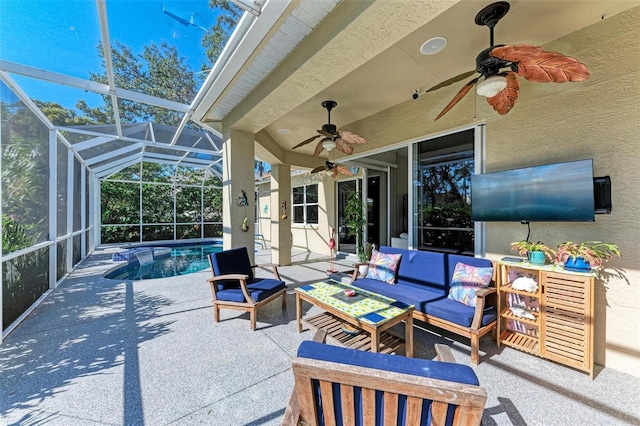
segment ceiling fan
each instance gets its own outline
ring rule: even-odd
[[[317,144],[312,157],[317,157],[324,149],[328,152],[335,148],[348,155],[353,154],[354,150],[353,145],[368,143],[365,139],[358,135],[348,130],[337,130],[336,126],[332,124],[330,115],[331,111],[338,103],[332,100],[322,101],[322,105],[328,112],[328,123],[323,125],[321,130],[317,130],[318,135],[311,137],[296,145],[292,149],[298,148],[312,142],[323,135],[323,137]]]
[[[333,163],[329,161],[325,161],[325,165],[319,166],[311,170],[312,174],[318,173],[324,171],[331,175],[332,178],[337,178],[338,174],[343,174],[347,176],[353,176],[353,174],[348,167]]]
[[[426,91],[429,92],[467,78],[475,73],[481,74],[465,84],[462,88],[439,114],[434,121],[439,119],[450,110],[478,83],[476,90],[478,94],[487,97],[487,102],[501,115],[507,114],[514,106],[519,94],[520,84],[517,77],[521,77],[534,82],[553,82],[558,83],[570,81],[584,81],[590,77],[588,67],[574,58],[555,52],[544,51],[542,47],[531,45],[494,45],[494,27],[498,22],[508,11],[510,7],[509,2],[501,1],[489,5],[482,9],[475,17],[475,24],[483,26],[487,26],[490,30],[490,47],[480,52],[476,58],[476,67],[474,71],[465,73],[444,82]]]

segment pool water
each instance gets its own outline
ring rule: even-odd
[[[207,245],[199,245],[168,247],[156,247],[138,248],[131,250],[131,254],[127,257],[128,263],[109,272],[104,276],[108,279],[127,280],[138,280],[164,278],[188,274],[201,271],[210,267],[208,257],[210,253],[222,251],[222,244],[211,244]]]

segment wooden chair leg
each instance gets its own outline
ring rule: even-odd
[[[218,323],[219,322],[220,310],[217,304],[214,303],[213,307],[214,321],[214,322]]]
[[[286,310],[286,295],[287,297],[286,291],[285,291],[282,296],[282,309],[285,310]]]
[[[478,365],[479,361],[479,336],[476,334],[472,334],[471,337],[471,363],[474,365]]]
[[[250,327],[251,331],[255,331],[256,329],[256,311],[255,307],[251,309],[250,308],[249,314],[250,312]]]

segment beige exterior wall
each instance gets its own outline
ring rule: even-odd
[[[319,208],[319,223],[316,225],[308,225],[304,226],[291,223],[292,247],[295,250],[300,250],[323,254],[330,256],[330,251],[328,247],[328,243],[330,238],[330,228],[335,225],[335,181],[331,178],[327,176],[318,182]],[[300,186],[312,184],[308,179],[301,175],[297,176],[292,176],[291,183],[292,188]],[[291,204],[291,199],[288,208],[288,220],[292,221],[293,213],[290,208]]]
[[[366,135],[369,143],[359,149],[360,153],[397,143],[424,140],[475,124],[486,124],[486,168],[487,172],[557,162],[593,158],[595,176],[610,175],[612,182],[613,211],[611,215],[597,215],[594,223],[531,223],[531,238],[553,246],[564,241],[604,241],[617,243],[624,256],[608,262],[608,278],[597,281],[595,300],[595,363],[640,377],[640,6],[549,44],[546,48],[576,57],[590,67],[591,78],[583,83],[543,84],[521,80],[520,96],[513,110],[504,117],[495,113],[483,98],[470,93],[452,110],[436,123],[432,120],[457,92],[463,83],[453,85],[415,101],[409,101],[348,126],[351,131]],[[329,254],[329,230],[335,221],[335,183],[326,177],[319,185],[320,223],[316,226],[291,226],[293,249]],[[487,257],[495,259],[514,254],[510,249],[510,242],[526,238],[526,228],[518,223],[487,223]],[[399,161],[398,180],[405,180],[406,172],[403,162]],[[304,184],[303,177],[292,177],[292,187]],[[396,201],[400,202],[404,190],[396,188]],[[269,226],[260,226],[267,240]],[[260,209],[269,201],[260,200]]]
[[[553,246],[563,241],[584,241],[599,240],[618,244],[623,254],[623,258],[615,258],[608,264],[611,275],[596,285],[595,348],[595,363],[640,377],[640,6],[549,44],[546,48],[576,57],[590,67],[591,79],[581,83],[550,84],[532,83],[522,79],[519,99],[512,111],[504,117],[495,113],[483,98],[470,93],[452,110],[436,123],[432,120],[462,86],[461,82],[414,101],[409,101],[348,126],[351,131],[368,136],[368,150],[399,142],[421,140],[476,123],[486,123],[486,171],[494,171],[564,161],[593,158],[595,176],[610,175],[612,182],[613,211],[611,215],[597,215],[594,223],[532,223],[531,238]],[[487,224],[487,256],[493,258],[513,255],[508,244],[526,237],[526,229],[518,223]]]

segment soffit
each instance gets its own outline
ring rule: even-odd
[[[462,73],[473,70],[477,53],[489,46],[489,29],[473,22],[479,10],[493,2],[468,0],[432,3],[412,1],[388,1],[360,4],[365,2],[341,2],[287,57],[284,61],[224,117],[202,116],[203,120],[213,119],[226,121],[225,125],[257,133],[263,130],[285,152],[301,141],[310,137],[327,121],[326,111],[320,105],[323,100],[332,99],[339,103],[331,114],[331,121],[340,129],[379,112],[409,101],[414,90],[419,89],[422,96],[434,96],[423,91]],[[638,1],[561,1],[519,0],[510,2],[511,9],[495,28],[495,44],[528,44],[543,45],[637,5]],[[422,43],[433,36],[445,36],[448,41],[447,49],[437,55],[427,56],[418,53]],[[310,155],[316,144],[311,143],[295,152]],[[280,134],[277,129],[288,129],[288,134]],[[367,138],[366,130],[358,133]],[[456,84],[462,88],[463,81]]]

